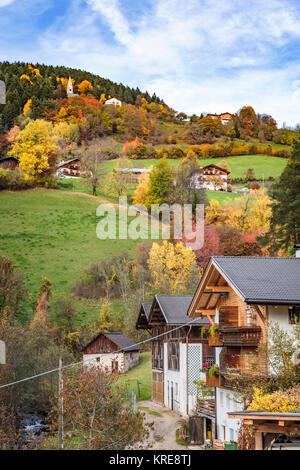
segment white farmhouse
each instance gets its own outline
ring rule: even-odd
[[[116,107],[120,107],[122,106],[122,102],[119,100],[115,98],[112,98],[108,100],[105,103],[105,105],[112,105]]]
[[[203,189],[219,191],[228,191],[228,184],[230,180],[230,171],[226,169],[220,167],[214,164],[210,164],[197,170],[192,174],[190,182],[191,186],[196,189]]]

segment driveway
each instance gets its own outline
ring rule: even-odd
[[[154,423],[153,431],[151,432],[151,436],[149,440],[149,450],[203,450],[203,448],[199,446],[184,446],[176,443],[176,430],[180,428],[187,420],[181,417],[176,413],[157,404],[151,401],[141,401],[143,402],[138,402],[137,407],[145,413],[145,421],[148,423]]]

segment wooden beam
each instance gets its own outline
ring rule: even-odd
[[[247,419],[242,422],[246,425],[253,425],[253,420],[248,419],[247,421]]]
[[[213,310],[197,309],[196,312],[197,314],[201,314],[203,316],[213,315],[213,317],[216,313],[216,310],[215,309]]]
[[[278,423],[279,426],[285,426],[285,421],[281,420],[279,420]]]
[[[288,434],[288,435],[292,434],[296,434],[300,432],[300,426],[296,427],[290,425],[288,426],[283,426],[283,427],[276,424],[264,424],[258,425],[254,424],[254,428],[258,431],[262,432],[280,434]]]
[[[255,450],[263,450],[263,435],[261,431],[256,431],[255,434]]]
[[[227,292],[225,293],[233,291],[232,290],[230,286],[206,286],[206,290],[212,290],[214,292],[218,293]]]

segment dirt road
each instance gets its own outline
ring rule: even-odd
[[[158,405],[151,401],[138,402],[138,408],[146,414],[145,419],[147,423],[154,423],[154,427],[149,441],[150,449],[153,450],[202,450],[202,447],[198,446],[184,446],[176,443],[176,430],[180,428],[186,421],[174,412]]]

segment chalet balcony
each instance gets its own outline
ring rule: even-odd
[[[220,333],[222,336],[223,342],[223,346],[246,347],[258,347],[261,337],[261,327],[242,327],[224,326],[220,327]]]
[[[210,348],[211,347],[220,347],[224,346],[223,336],[221,332],[219,331],[215,331],[215,333],[209,336],[208,340]]]

